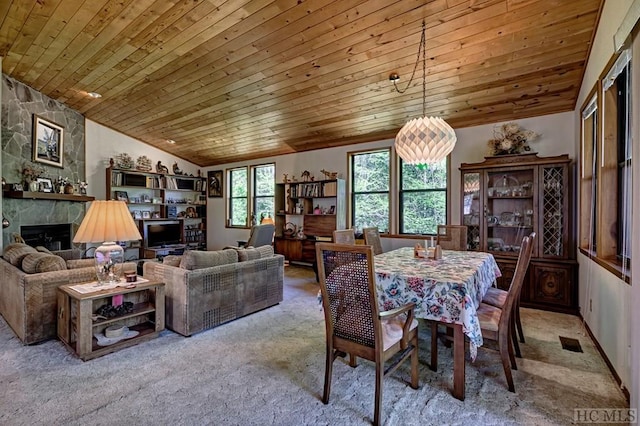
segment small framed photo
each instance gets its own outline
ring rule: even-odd
[[[145,203],[151,203],[151,197],[147,194],[143,194],[142,197],[142,202]]]
[[[142,214],[142,218],[145,219],[150,219],[151,217],[151,212],[149,211],[143,211]]]
[[[33,130],[32,135],[33,143],[33,161],[42,163],[58,167],[63,169],[63,145],[64,127],[43,118],[34,114],[33,119]]]
[[[15,183],[11,185],[12,191],[23,191],[23,187],[22,184],[18,183]]]
[[[128,195],[126,191],[115,191],[116,200],[121,201],[125,201],[127,204],[129,201]]]
[[[160,212],[154,211],[152,217],[155,219],[160,219]]]
[[[132,213],[134,219],[142,219],[142,212],[138,210],[137,210]]]
[[[330,208],[328,212],[328,214],[335,214],[335,205],[331,205],[333,206],[330,206]]]
[[[217,197],[223,197],[223,170],[216,170],[214,171],[208,171],[208,197],[212,198]]]
[[[48,178],[37,178],[37,181],[39,185],[39,191],[42,192],[51,192],[53,191],[53,187],[52,180]]]

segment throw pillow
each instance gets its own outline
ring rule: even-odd
[[[51,254],[53,254],[50,250],[43,246],[36,246],[36,250],[39,252]]]
[[[14,266],[20,268],[23,259],[27,254],[32,253],[37,253],[36,249],[26,244],[22,243],[12,243],[5,247],[3,254],[3,258]]]
[[[180,263],[180,267],[183,269],[192,270],[216,266],[238,262],[238,256],[236,250],[228,249],[215,251],[200,251],[190,250],[185,252]]]
[[[255,260],[268,257],[272,257],[274,253],[274,247],[267,245],[254,248],[250,248],[238,250],[238,259],[240,262],[247,261]]]
[[[65,260],[58,256],[45,253],[36,252],[34,253],[30,253],[25,256],[22,262],[22,270],[28,274],[47,272],[62,270],[66,270],[66,265]]]

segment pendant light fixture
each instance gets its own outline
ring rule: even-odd
[[[390,80],[394,82],[394,87],[397,92],[402,94],[410,87],[420,58],[422,52],[423,90],[423,116],[409,121],[402,127],[396,136],[394,146],[397,153],[406,164],[433,164],[440,163],[453,149],[457,140],[454,130],[441,117],[426,117],[426,25],[423,19],[422,26],[422,34],[416,62],[413,72],[407,87],[402,91],[398,89],[397,82],[400,78],[397,73],[391,73]]]

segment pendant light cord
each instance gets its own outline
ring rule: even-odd
[[[426,24],[424,20],[422,22],[422,31],[420,44],[416,60],[412,74],[408,83],[404,90],[399,89],[397,85],[397,79],[393,79],[394,88],[398,93],[403,94],[407,91],[411,84],[413,80],[420,60],[420,54],[422,53],[423,82],[423,117],[426,116],[426,35],[425,37],[426,29]]]

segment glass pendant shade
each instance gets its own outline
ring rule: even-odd
[[[121,201],[110,200],[108,201],[93,201],[80,226],[73,240],[74,243],[104,243],[95,250],[95,262],[98,282],[102,284],[118,282],[121,276],[124,259],[124,249],[115,242],[120,241],[140,240],[142,237],[125,203]]]
[[[410,120],[400,130],[395,139],[395,150],[405,163],[410,164],[431,164],[440,163],[454,149],[457,138],[453,129],[440,117],[423,117]]]

